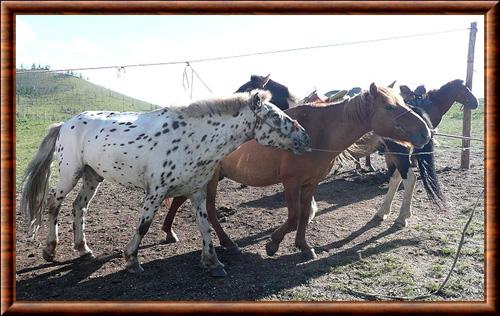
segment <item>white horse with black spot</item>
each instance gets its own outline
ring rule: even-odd
[[[87,245],[84,232],[84,220],[87,208],[99,185],[104,179],[130,187],[142,189],[145,194],[142,213],[133,236],[124,251],[127,270],[133,273],[143,271],[137,257],[140,242],[148,230],[156,211],[166,197],[190,196],[203,242],[201,261],[203,266],[209,269],[213,276],[224,276],[226,273],[215,252],[211,238],[206,206],[206,186],[219,162],[240,145],[253,138],[263,145],[271,146],[299,153],[310,150],[309,136],[302,127],[270,102],[270,93],[258,90],[247,93],[241,93],[222,98],[195,102],[186,107],[166,108],[144,113],[86,111],[62,123],[53,125],[27,168],[20,206],[29,222],[28,232],[33,238],[41,225],[42,211],[47,206],[49,231],[43,256],[46,261],[54,261],[58,239],[57,217],[63,200],[82,177],[82,187],[73,205],[74,227],[74,247],[81,256],[93,257],[91,249]],[[60,176],[56,187],[49,192],[48,183],[54,152],[58,160]]]

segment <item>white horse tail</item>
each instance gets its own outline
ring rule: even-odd
[[[48,184],[50,176],[50,169],[55,148],[56,141],[59,135],[62,123],[52,124],[49,129],[48,133],[43,140],[36,155],[29,164],[26,170],[23,181],[23,190],[20,203],[21,210],[25,216],[25,220],[29,220],[28,234],[34,238],[41,224],[42,212],[46,204],[46,197],[48,189]]]

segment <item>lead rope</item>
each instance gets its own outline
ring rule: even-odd
[[[446,277],[441,284],[437,290],[427,293],[429,294],[414,296],[397,296],[380,294],[376,293],[372,293],[356,290],[348,286],[344,286],[346,290],[356,295],[374,299],[381,298],[397,300],[420,300],[435,295],[441,291],[447,283],[454,269],[457,262],[463,246],[465,238],[465,234],[470,224],[475,213],[476,208],[484,191],[484,187],[483,189],[477,198],[471,213],[462,231],[461,237],[454,260],[452,265]]]

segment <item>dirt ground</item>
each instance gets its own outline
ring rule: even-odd
[[[402,197],[402,189],[396,196],[393,211],[387,220],[377,226],[370,221],[381,204],[387,188],[383,157],[372,155],[377,172],[359,173],[345,169],[343,173],[329,176],[320,184],[315,195],[320,210],[308,229],[307,238],[318,254],[318,259],[305,262],[293,245],[295,232],[288,234],[274,257],[266,256],[265,245],[270,235],[285,219],[287,214],[281,184],[263,188],[244,187],[227,179],[220,182],[217,204],[224,229],[243,248],[240,255],[228,255],[218,246],[217,252],[228,273],[227,278],[213,278],[200,267],[201,239],[188,202],[178,213],[174,228],[181,240],[175,244],[163,244],[164,234],[160,229],[166,209],[159,211],[138,253],[145,272],[136,276],[125,272],[122,251],[132,235],[139,216],[141,192],[131,191],[105,181],[89,207],[86,225],[87,240],[97,259],[93,261],[79,260],[72,247],[72,221],[70,206],[76,195],[75,189],[64,202],[59,218],[60,242],[55,264],[45,262],[41,254],[47,231],[44,226],[37,241],[31,243],[24,232],[21,213],[17,212],[16,285],[17,300],[41,301],[54,300],[311,300],[338,301],[367,299],[349,291],[345,286],[382,294],[417,295],[435,289],[450,267],[463,227],[484,184],[483,152],[471,152],[471,170],[461,170],[459,152],[437,149],[436,161],[438,174],[450,208],[443,213],[430,203],[420,181],[416,184],[410,227],[398,230],[392,225],[398,213]],[[484,297],[484,206],[481,202],[477,209],[456,269],[443,293],[429,299],[436,300],[482,301]]]

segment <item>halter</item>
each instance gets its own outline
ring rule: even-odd
[[[257,119],[254,126],[253,127],[252,131],[255,136],[255,130],[257,125],[261,122],[266,125],[270,127],[272,131],[279,133],[281,136],[286,137],[290,136],[294,130],[294,129],[299,127],[299,122],[298,124],[297,120],[293,120],[293,127],[290,133],[286,134],[281,131],[281,129],[278,129],[269,123],[267,121],[271,113],[270,112],[266,113],[263,117],[259,116],[251,107],[249,107],[251,111],[255,116]]]

